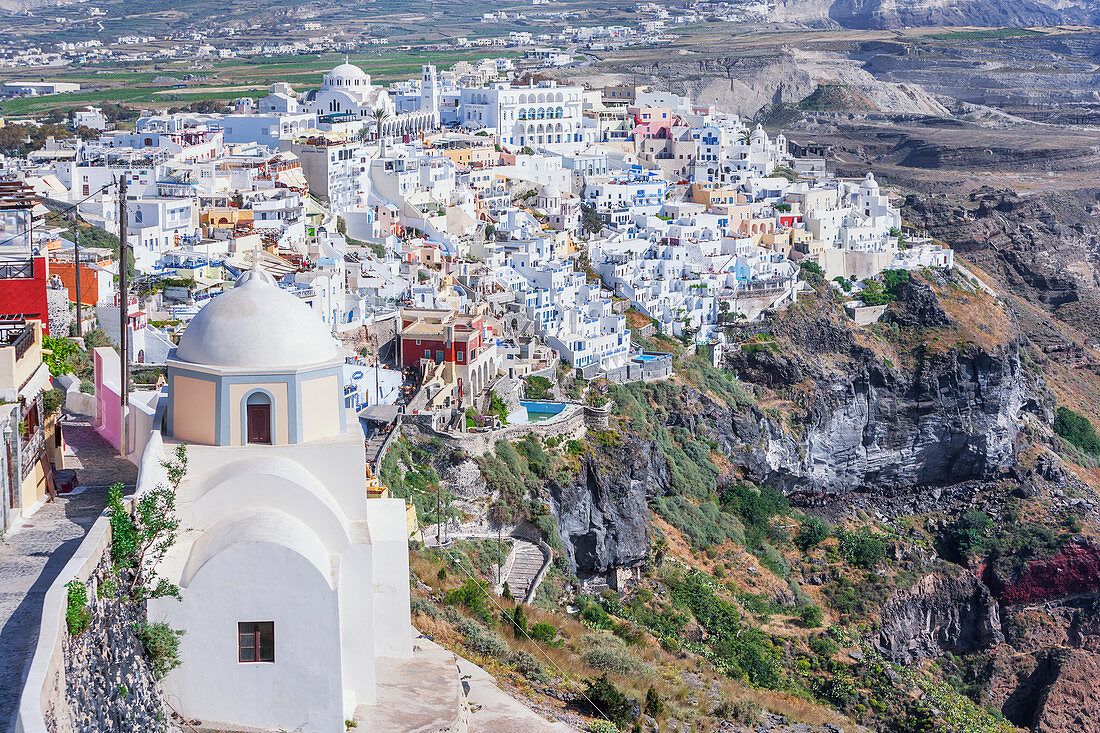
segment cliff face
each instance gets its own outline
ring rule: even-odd
[[[647,492],[664,492],[668,485],[668,467],[666,462],[649,442],[638,440],[628,440],[608,454],[587,454],[582,461],[582,469],[577,481],[563,485],[552,483],[550,489],[553,510],[566,557],[574,571],[580,575],[605,573],[613,568],[634,566],[648,557],[650,536]]]
[[[1094,339],[1100,336],[1100,291],[1096,263],[1100,255],[1100,223],[1096,215],[1100,207],[1100,190],[1092,189],[1064,192],[1043,193],[1023,198],[1010,191],[987,189],[972,193],[967,201],[910,195],[906,202],[906,215],[915,223],[948,242],[954,249],[1003,282],[1008,289],[1069,323]]]
[[[1001,1],[983,2],[942,0],[784,0],[777,9],[776,19],[811,24],[820,24],[828,20],[849,28],[889,28],[935,26],[1014,26],[1048,25],[1069,22],[1072,16],[1083,20],[1093,9],[1033,0],[1011,3]]]
[[[907,664],[922,658],[938,656],[945,652],[959,654],[986,648],[1005,640],[1001,631],[998,606],[987,588],[968,573],[959,573],[954,576],[931,574],[921,579],[910,589],[896,593],[887,602],[881,611],[881,628],[874,646],[896,664]]]
[[[992,477],[1013,464],[1018,413],[1026,400],[1026,381],[1015,340],[990,351],[972,344],[935,351],[918,346],[914,364],[899,368],[855,341],[847,329],[824,320],[806,324],[790,336],[801,345],[800,353],[759,348],[734,355],[731,365],[743,380],[787,391],[812,381],[813,391],[804,400],[802,423],[790,431],[780,430],[774,418],[757,411],[751,415],[714,415],[716,428],[726,451],[758,480],[813,495],[841,494],[867,488],[886,494],[915,486],[934,486]],[[925,284],[914,284],[887,317],[910,330],[948,325],[949,320]],[[842,368],[826,370],[820,364],[843,359]]]

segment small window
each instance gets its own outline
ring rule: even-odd
[[[238,622],[239,663],[266,662],[273,663],[275,659],[274,646],[274,622]]]

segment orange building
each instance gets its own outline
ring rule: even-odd
[[[82,261],[80,267],[80,298],[83,305],[94,306],[99,303],[104,292],[113,290],[113,276],[109,269],[111,259],[90,261],[81,256]],[[50,274],[58,276],[69,292],[69,298],[71,302],[76,302],[76,268],[73,261],[55,259],[50,261]]]

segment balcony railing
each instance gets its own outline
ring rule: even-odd
[[[33,259],[26,259],[16,261],[8,260],[0,261],[0,279],[33,279],[34,275]]]
[[[23,357],[35,342],[33,327],[27,327],[16,337],[12,344],[14,348],[16,360],[23,358]]]

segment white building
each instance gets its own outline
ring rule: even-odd
[[[582,126],[583,91],[582,87],[558,86],[553,80],[526,87],[515,87],[498,83],[488,87],[462,89],[459,101],[459,115],[462,126],[472,129],[488,128],[497,130],[501,143],[511,146],[526,147],[580,142],[584,140]]]
[[[181,714],[215,727],[303,730],[337,733],[357,714],[370,720],[369,705],[376,703],[376,657],[411,657],[406,510],[401,499],[367,499],[364,437],[344,397],[344,361],[322,322],[294,296],[276,287],[270,275],[255,269],[242,275],[234,289],[214,299],[192,320],[177,349],[169,355],[165,448],[170,452],[178,442],[187,443],[188,472],[176,495],[182,531],[162,564],[161,573],[180,587],[182,597],[149,601],[149,618],[186,631],[180,640],[181,665],[164,679],[165,691]]]

